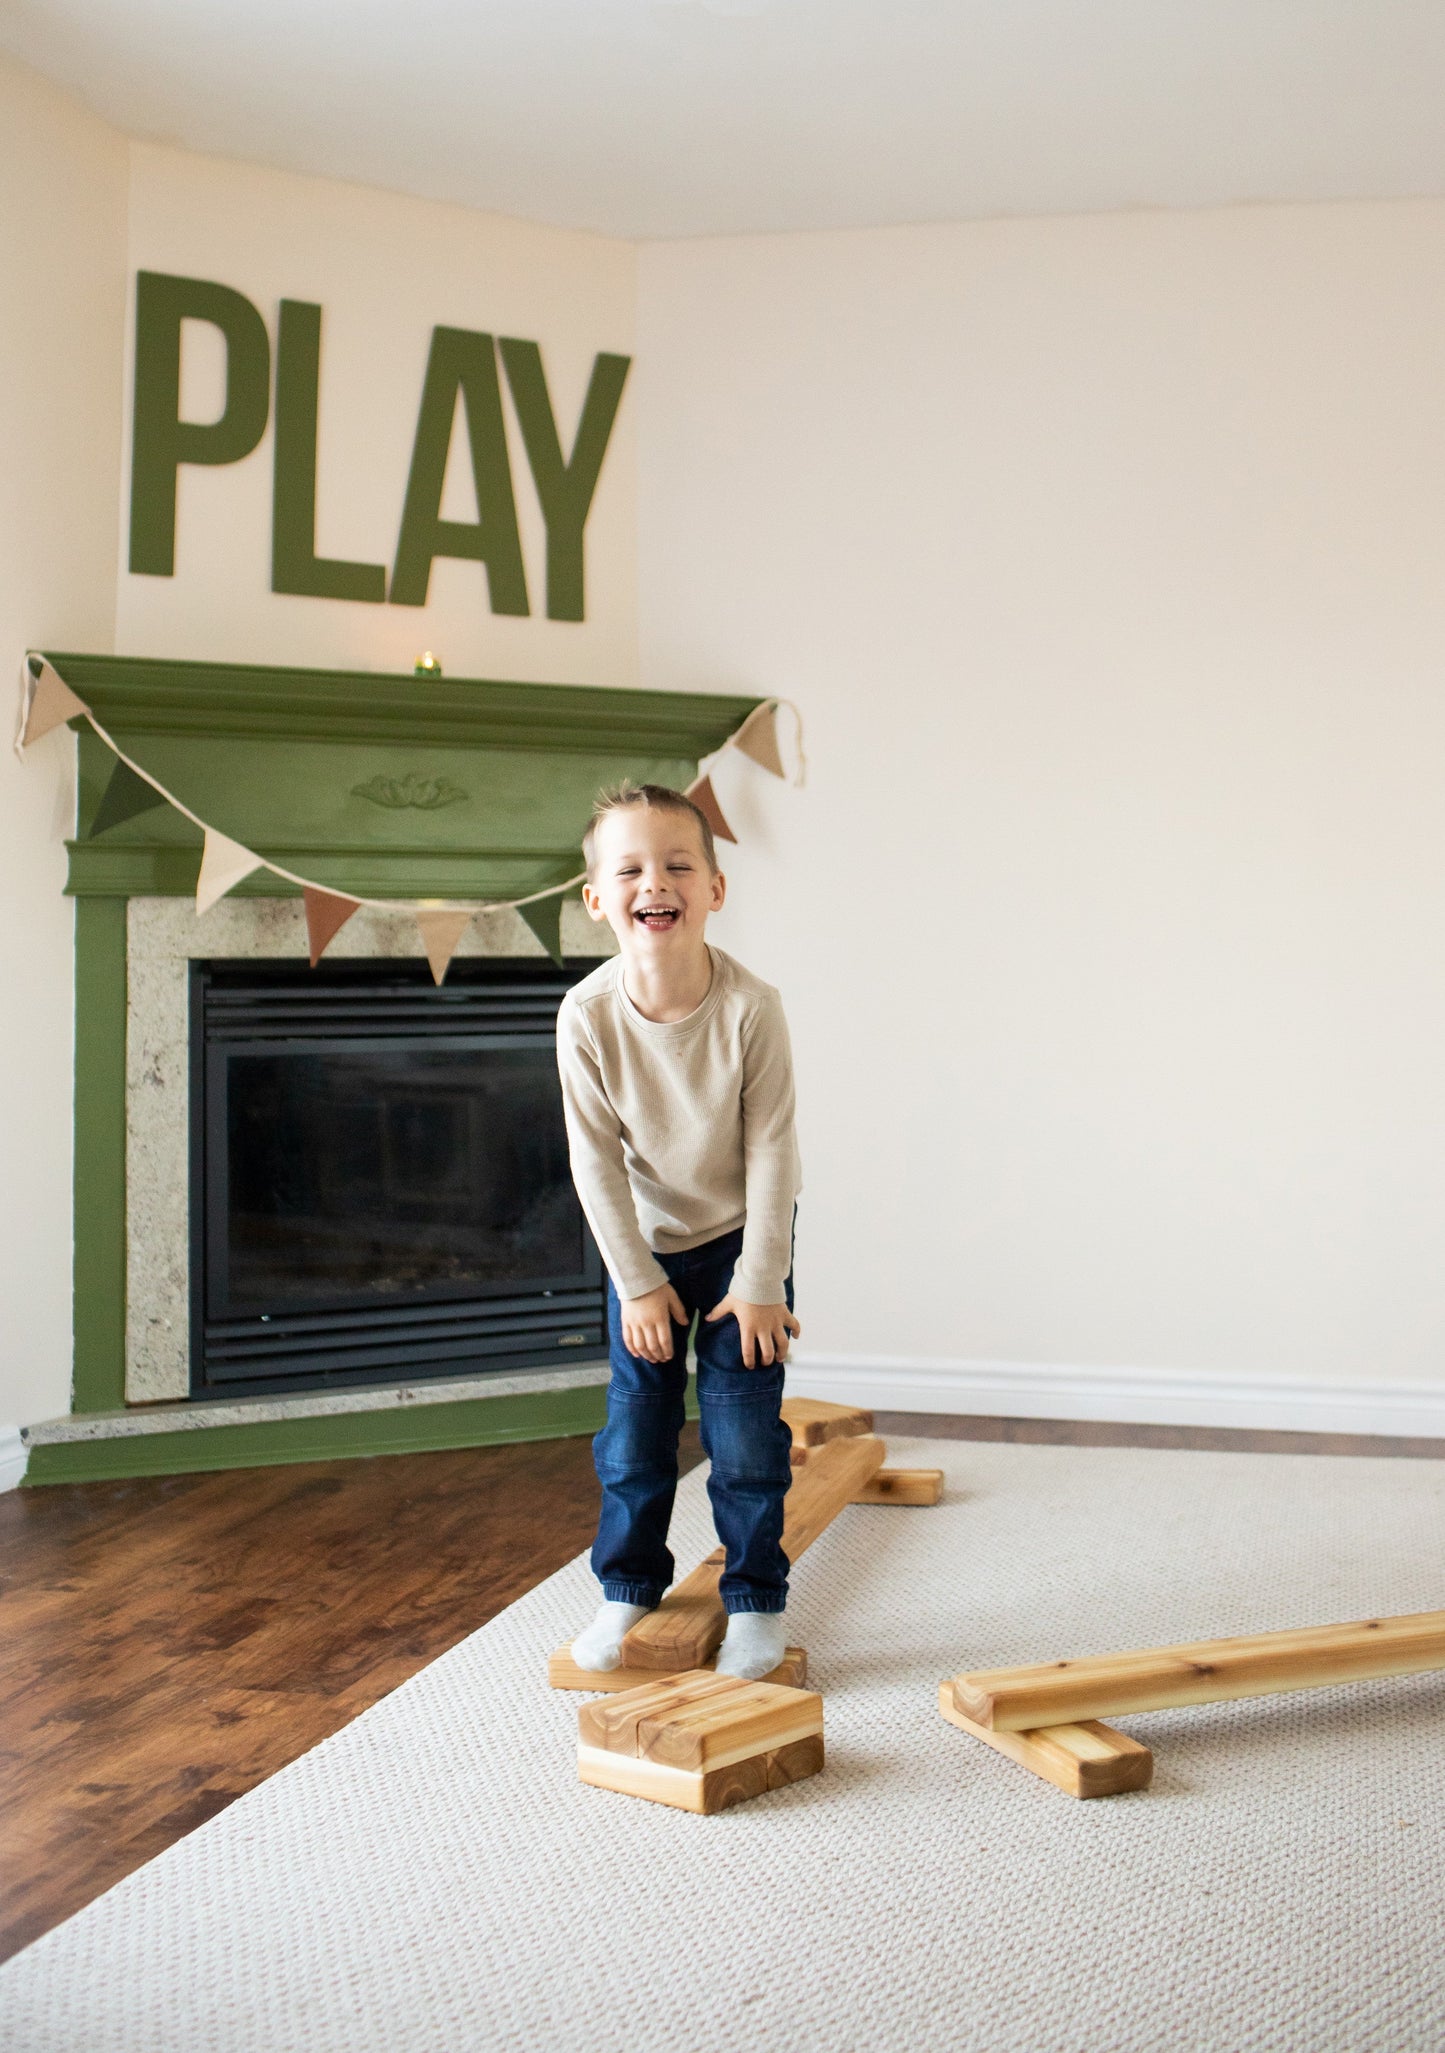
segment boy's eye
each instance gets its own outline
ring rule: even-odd
[[[670,869],[684,873],[690,873],[692,865],[686,862],[679,862],[668,865]]]

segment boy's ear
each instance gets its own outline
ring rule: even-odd
[[[582,901],[591,919],[595,922],[604,921],[605,915],[599,894],[588,881],[582,885]]]
[[[726,879],[724,874],[719,870],[713,873],[710,911],[718,911],[725,901],[726,891]]]

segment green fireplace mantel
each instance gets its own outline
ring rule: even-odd
[[[208,823],[263,856],[324,885],[370,897],[512,898],[561,882],[577,872],[579,838],[597,788],[625,777],[683,786],[760,702],[757,698],[401,675],[174,662],[47,652],[48,659],[121,748]],[[109,750],[82,724],[78,836],[70,845],[69,893],[82,897],[191,894],[195,886],[203,837],[183,815],[165,807],[91,836],[91,825],[114,763]],[[295,888],[262,871],[236,888],[252,895],[288,894]]]
[[[579,840],[597,789],[624,777],[684,786],[760,699],[401,675],[156,661],[47,652],[48,659],[125,752],[213,827],[303,876],[369,897],[511,898],[566,880],[580,868]],[[123,1406],[126,1290],[126,899],[195,892],[202,834],[172,808],[159,808],[91,836],[114,756],[80,720],[79,812],[67,888],[76,898],[76,1088],[73,1412],[92,1413]],[[472,1400],[392,1413],[211,1429],[35,1451],[29,1481],[42,1482],[537,1438],[596,1426],[597,1391]],[[263,871],[236,888],[252,895],[288,895],[296,888]]]

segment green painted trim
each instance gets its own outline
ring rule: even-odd
[[[94,1441],[41,1445],[30,1450],[25,1486],[155,1475],[211,1472],[241,1468],[535,1441],[595,1433],[604,1421],[606,1385],[592,1385],[570,1390],[326,1416]]]
[[[719,747],[762,701],[755,696],[683,693],[396,674],[169,661],[46,651],[48,660],[112,733],[249,739],[382,742],[591,754],[622,751],[695,760]]]
[[[72,1409],[78,1413],[113,1409],[124,1404],[126,1257],[126,1161],[125,1090],[127,981],[126,958],[127,912],[122,900],[82,900],[76,908],[75,997],[74,1341]]]

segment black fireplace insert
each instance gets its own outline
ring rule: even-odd
[[[454,964],[439,990],[424,962],[193,963],[191,982],[191,1384],[194,1397],[277,1393],[552,1367],[606,1352],[603,1268],[571,1184],[555,1053],[555,1014],[566,989],[595,966],[470,958]]]

